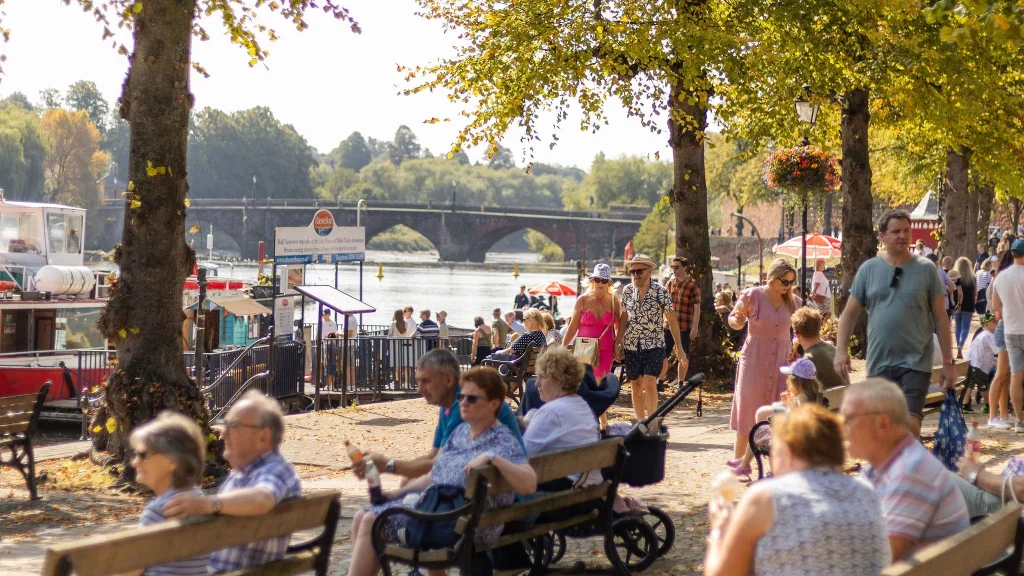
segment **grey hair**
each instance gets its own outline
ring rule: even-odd
[[[436,348],[427,352],[417,360],[415,367],[417,370],[432,369],[442,373],[450,374],[453,378],[453,382],[459,382],[460,372],[460,366],[456,357],[449,349],[443,348]]]
[[[276,450],[283,441],[285,427],[283,411],[278,401],[257,390],[250,390],[241,396],[239,404],[246,402],[252,405],[256,409],[260,427],[271,430],[271,441],[273,446]]]
[[[909,430],[909,422],[908,405],[903,391],[894,383],[884,378],[875,377],[850,385],[845,391],[843,403],[859,402],[866,411],[881,414],[888,415],[893,424]]]
[[[133,450],[138,451],[141,444],[151,453],[165,455],[175,462],[176,466],[172,474],[172,485],[178,489],[190,488],[198,483],[205,465],[206,445],[200,428],[197,423],[183,414],[167,410],[162,412],[155,418],[135,428],[130,434],[129,443]]]

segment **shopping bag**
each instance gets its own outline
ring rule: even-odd
[[[964,453],[968,429],[960,407],[959,401],[954,390],[949,389],[941,407],[938,428],[934,438],[933,454],[941,461],[946,468],[954,472],[959,471],[956,463]]]

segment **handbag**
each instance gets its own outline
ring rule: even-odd
[[[573,356],[585,364],[595,366],[600,363],[600,357],[599,342],[613,325],[617,323],[618,319],[618,315],[615,304],[615,298],[613,295],[613,320],[597,338],[589,337],[580,337],[578,336],[573,339],[572,346]]]
[[[946,468],[955,473],[959,470],[955,463],[965,452],[966,437],[968,432],[966,423],[960,408],[959,401],[954,390],[948,388],[945,398],[941,407],[938,428],[934,437],[934,445],[932,452],[943,464]]]
[[[404,531],[404,542],[410,547],[418,549],[436,549],[454,546],[460,537],[455,531],[457,518],[440,521],[427,521],[414,518],[410,518]],[[438,514],[452,511],[465,506],[467,502],[464,489],[456,486],[440,485],[430,485],[423,494],[415,507],[415,511],[431,514]]]

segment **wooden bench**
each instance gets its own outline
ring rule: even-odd
[[[474,468],[467,481],[466,497],[469,502],[461,508],[444,514],[425,514],[401,507],[387,509],[375,521],[373,546],[380,560],[384,576],[392,576],[391,562],[395,561],[420,568],[435,569],[458,567],[464,576],[470,576],[473,557],[489,550],[520,542],[531,542],[539,551],[541,538],[555,531],[577,526],[596,526],[603,532],[606,554],[611,546],[614,551],[612,528],[612,507],[627,454],[620,437],[584,447],[534,456],[529,461],[537,475],[538,484],[608,467],[602,483],[587,487],[575,487],[555,493],[544,493],[532,498],[503,507],[484,510],[486,495],[510,492],[511,488],[493,466]],[[403,545],[382,541],[382,524],[394,515],[405,515],[428,521],[457,519],[456,532],[461,537],[452,548],[433,550],[416,550]],[[510,525],[543,514],[569,510],[572,506],[597,501],[601,503],[594,510],[549,523],[525,523],[521,530],[511,530]],[[494,543],[479,547],[474,541],[476,530],[505,524],[505,533]],[[534,573],[543,572],[544,553],[533,553]],[[618,575],[628,576],[629,571],[614,554],[613,564]]]
[[[46,549],[42,576],[105,576],[138,570],[170,562],[177,561],[304,530],[323,529],[318,536],[304,543],[289,546],[284,558],[262,566],[233,572],[239,575],[284,575],[312,571],[319,576],[326,576],[335,532],[340,515],[339,492],[330,492],[284,500],[263,516],[208,516],[177,521],[169,521],[141,528],[128,529],[111,534],[90,537]]]
[[[1024,523],[1021,519],[1021,504],[1011,503],[998,512],[980,521],[964,531],[922,548],[909,556],[893,564],[882,572],[882,576],[962,576],[966,575],[985,576],[996,574],[1018,575],[1024,536]]]
[[[534,346],[529,348],[519,357],[512,360],[506,360],[484,359],[482,364],[499,370],[507,387],[507,395],[517,406],[521,403],[525,388],[525,381],[535,374],[535,366],[537,358],[541,351],[540,347]]]
[[[0,398],[0,465],[13,467],[25,478],[32,500],[39,499],[36,487],[35,467],[32,438],[39,420],[39,416],[52,383],[46,381],[37,394],[29,394]],[[5,449],[10,450],[10,458],[5,460],[2,455]]]

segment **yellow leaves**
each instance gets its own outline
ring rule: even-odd
[[[138,196],[133,195],[130,201],[130,208],[134,210],[140,208],[142,204],[141,199],[140,200]]]
[[[105,427],[109,434],[113,434],[117,429],[117,421],[113,418],[108,418],[105,424]]]
[[[127,186],[127,191],[131,192],[134,191],[135,187],[134,182],[130,180]]]
[[[191,203],[190,199],[189,198],[185,198],[184,200],[184,204],[185,208],[186,208],[190,207]]]
[[[129,330],[132,334],[136,335],[140,333],[140,329],[139,328],[131,327],[133,328],[129,328]]]
[[[134,14],[138,14],[142,12],[143,8],[143,6],[142,2],[136,2],[132,7],[132,11]]]
[[[92,429],[92,433],[94,434],[98,434],[102,430],[102,426],[98,425]]]
[[[250,67],[254,67],[259,61],[259,59],[254,57],[249,60],[248,64]]]
[[[199,233],[200,229],[200,225],[199,223],[195,223],[189,230],[188,234],[195,234]]]
[[[123,329],[118,330],[118,336],[122,339],[126,338],[127,336],[127,332],[126,330],[122,328]]]

